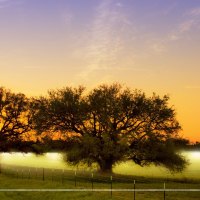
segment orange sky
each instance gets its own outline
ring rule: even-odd
[[[199,126],[200,114],[199,104],[200,100],[200,19],[200,2],[184,0],[131,0],[92,0],[70,0],[66,1],[54,0],[43,1],[39,0],[2,0],[0,4],[0,85],[11,89],[16,92],[22,92],[28,95],[37,95],[46,94],[47,90],[68,86],[74,86],[83,85],[90,89],[102,83],[109,83],[118,82],[130,87],[140,89],[149,94],[155,92],[162,95],[169,94],[171,98],[170,103],[176,107],[177,117],[183,128],[182,134],[193,141],[200,140],[200,130]]]

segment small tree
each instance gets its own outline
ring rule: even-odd
[[[152,97],[146,97],[145,94],[138,90],[123,89],[118,83],[112,85],[103,85],[93,90],[88,94],[84,94],[84,89],[81,87],[73,89],[68,87],[60,90],[50,91],[48,99],[43,97],[37,100],[37,111],[35,117],[35,122],[38,130],[56,132],[56,131],[71,132],[74,142],[73,146],[67,154],[67,161],[73,164],[77,164],[80,162],[84,162],[88,164],[97,163],[101,172],[111,172],[114,165],[119,162],[131,159],[136,163],[143,166],[153,163],[157,165],[162,165],[173,171],[182,171],[186,164],[186,162],[183,157],[176,152],[171,139],[178,137],[178,132],[181,128],[175,117],[175,112],[173,108],[168,106],[169,96],[160,97],[154,93]]]
[[[27,98],[26,98],[24,94],[17,94],[10,92],[12,91],[7,90],[2,87],[0,87],[0,151],[8,151],[13,148],[14,148],[15,144],[16,143],[20,144],[21,139],[21,135],[31,130],[30,126],[31,116],[29,110],[29,102]]]

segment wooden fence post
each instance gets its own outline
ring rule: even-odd
[[[93,191],[93,178],[94,176],[92,172],[91,177],[92,189]]]
[[[134,200],[135,200],[135,188],[136,190],[135,183],[136,183],[134,179]]]
[[[110,186],[111,190],[111,199],[112,197],[112,188],[113,186],[112,185],[113,179],[111,174],[110,179],[111,183],[110,181],[111,185]]]
[[[30,168],[29,170],[29,174],[28,178],[30,179],[30,174],[31,176],[30,172]]]
[[[52,181],[53,183],[53,179],[54,169],[51,170],[52,177]]]
[[[43,171],[42,176],[42,180],[44,181],[45,180],[44,173],[44,167],[43,169],[42,173]]]
[[[62,180],[62,184],[64,184],[64,168],[62,171],[62,178],[61,176]]]
[[[77,182],[76,178],[77,172],[75,170],[74,182],[75,180],[75,188],[77,184],[76,182]]]
[[[164,200],[166,199],[165,188],[166,188],[165,185],[165,181],[164,184]]]
[[[35,168],[35,176],[37,180],[37,168]]]

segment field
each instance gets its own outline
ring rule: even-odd
[[[110,176],[102,175],[96,173],[92,175],[88,172],[77,172],[75,175],[73,171],[64,171],[45,169],[38,169],[34,171],[29,169],[16,168],[12,170],[5,167],[0,175],[0,196],[0,200],[22,200],[26,199],[35,200],[56,200],[71,199],[76,200],[80,199],[87,200],[104,200],[111,199],[118,200],[122,199],[127,200],[133,199],[143,200],[147,199],[157,200],[164,199],[168,200],[199,199],[200,191],[192,192],[184,191],[178,192],[174,191],[172,192],[166,191],[164,195],[164,191],[136,191],[134,196],[134,191],[113,191],[109,191],[112,187],[113,190],[118,189],[134,189],[134,179],[135,181],[135,189],[163,189],[165,181],[166,189],[200,189],[200,180],[176,179],[171,179],[165,180],[156,178],[134,177],[130,176],[112,175],[112,181]],[[90,191],[20,191],[3,191],[3,189],[90,189]],[[91,191],[93,189],[108,189],[108,191]]]
[[[190,163],[185,170],[181,173],[174,174],[170,174],[165,168],[152,165],[145,168],[135,164],[131,161],[124,162],[117,165],[113,168],[114,173],[119,174],[135,176],[135,175],[147,177],[166,178],[164,179],[173,178],[181,178],[200,179],[200,168],[199,170],[200,162],[200,151],[183,151],[182,154]],[[3,165],[10,165],[24,166],[32,168],[44,168],[42,167],[56,169],[72,170],[76,170],[77,166],[72,166],[67,164],[63,159],[63,154],[56,152],[49,152],[45,154],[41,155],[36,155],[32,153],[25,153],[14,152],[10,153],[0,153],[0,160]],[[88,168],[85,166],[78,166],[78,170],[79,169],[83,169],[87,170]],[[89,170],[95,170],[94,168]]]

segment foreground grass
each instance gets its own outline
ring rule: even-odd
[[[127,200],[133,199],[133,192],[113,192],[111,197],[111,192],[0,192],[0,200],[22,200],[26,199],[33,200],[64,200],[62,199],[77,200],[79,199],[84,200],[107,200],[111,199],[118,200],[122,199]],[[53,181],[50,179],[44,181],[40,179],[17,178],[10,175],[0,174],[0,189],[57,189],[66,189],[75,188],[74,181],[66,179],[62,181],[58,179]],[[180,180],[168,180],[166,183],[166,188],[179,189],[200,189],[200,182],[196,181]],[[136,177],[136,189],[145,189],[143,188],[151,189],[163,189],[163,180],[157,179],[147,179],[139,177]],[[166,192],[165,200],[181,200],[200,199],[200,192]],[[157,200],[164,199],[164,192],[136,192],[135,199],[144,200],[148,199]],[[125,181],[125,178],[123,182],[113,181],[113,189],[126,188],[133,189],[133,182]],[[92,186],[90,181],[84,181],[78,180],[76,184],[76,188],[91,188]],[[94,188],[101,188],[110,189],[110,182],[94,182],[93,185]]]

